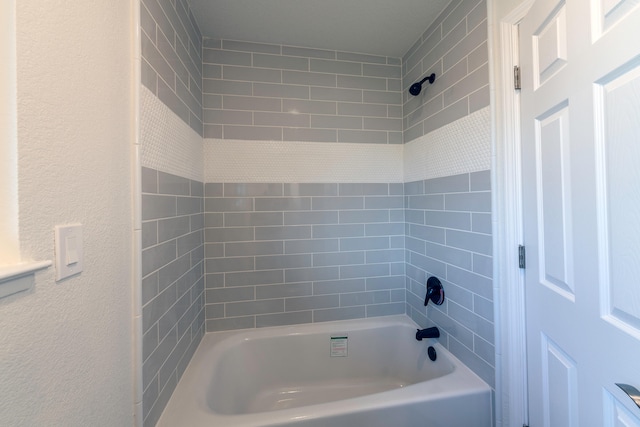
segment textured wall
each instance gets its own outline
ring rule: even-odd
[[[141,82],[179,117],[201,136],[203,131],[202,124],[202,37],[186,0],[141,0],[140,14],[142,59],[141,68]]]
[[[83,224],[84,272],[61,282],[55,282],[53,267],[38,273],[32,290],[0,300],[0,426],[128,426],[133,424],[132,335],[131,279],[132,273],[131,170],[130,156],[132,139],[131,103],[132,31],[130,2],[105,1],[73,2],[73,7],[50,1],[17,1],[20,242],[24,259],[52,260],[54,256],[54,225],[78,222]]]
[[[405,313],[403,184],[225,184],[207,183],[206,188],[206,314],[208,331],[302,323]]]
[[[443,333],[439,341],[488,383],[494,386],[494,341],[492,267],[491,190],[489,170],[405,183],[406,204],[406,240],[407,312],[419,325],[426,326],[436,323]],[[430,304],[425,312],[424,302],[426,278],[434,274],[442,281],[446,294],[445,304],[438,306]]]
[[[393,144],[402,143],[402,108],[400,59],[395,58],[285,46],[224,40],[205,40],[203,52],[203,77],[205,137],[244,140],[336,142]]]
[[[454,0],[403,57],[403,116],[404,142],[408,142],[489,105],[489,85],[487,31],[487,6],[485,0]],[[421,93],[415,97],[408,94],[408,88],[415,82],[432,73],[437,76],[433,85],[425,84]]]
[[[147,168],[142,169],[142,279],[143,379],[143,414],[145,426],[154,426],[199,343],[204,331],[204,282],[203,269],[204,246],[203,183]]]

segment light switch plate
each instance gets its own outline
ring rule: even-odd
[[[83,271],[83,256],[82,233],[82,224],[69,224],[71,225],[55,226],[55,254],[56,282],[79,273]]]

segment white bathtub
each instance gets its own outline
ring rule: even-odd
[[[157,425],[161,427],[253,427],[272,426],[329,427],[453,427],[462,426],[491,427],[491,388],[432,338],[420,342],[415,339],[416,324],[404,315],[379,318],[278,327],[206,334],[172,396]],[[426,353],[430,345],[437,351],[437,360],[433,363]]]

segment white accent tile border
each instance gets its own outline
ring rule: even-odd
[[[373,144],[264,141],[205,139],[204,149],[206,169],[205,182],[233,182],[336,183],[377,183],[381,182],[396,183],[403,183],[402,144]]]
[[[202,156],[202,137],[183,121],[156,97],[150,90],[142,86],[140,96],[140,127],[141,161],[142,166],[202,182],[204,177],[204,164]]]
[[[404,182],[409,182],[491,169],[491,134],[490,111],[488,106],[469,115],[405,144],[403,156],[404,174]]]
[[[349,143],[261,141],[213,139],[203,139],[147,89],[142,86],[140,99],[141,107],[141,160],[142,166],[203,182],[270,182],[303,183],[318,182],[357,183],[378,182],[400,183],[486,170],[491,168],[490,129],[490,108],[486,107],[406,144],[361,144]]]

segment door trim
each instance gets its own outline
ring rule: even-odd
[[[515,426],[526,425],[528,420],[527,384],[526,341],[524,273],[518,266],[518,246],[523,244],[523,225],[521,181],[520,134],[520,108],[519,93],[513,87],[513,66],[518,64],[518,26],[533,4],[534,0],[524,0],[503,18],[493,16],[494,1],[488,1],[490,49],[489,55],[492,60],[491,80],[493,88],[491,93],[492,125],[492,155],[493,221],[494,312],[496,364],[496,426]]]

